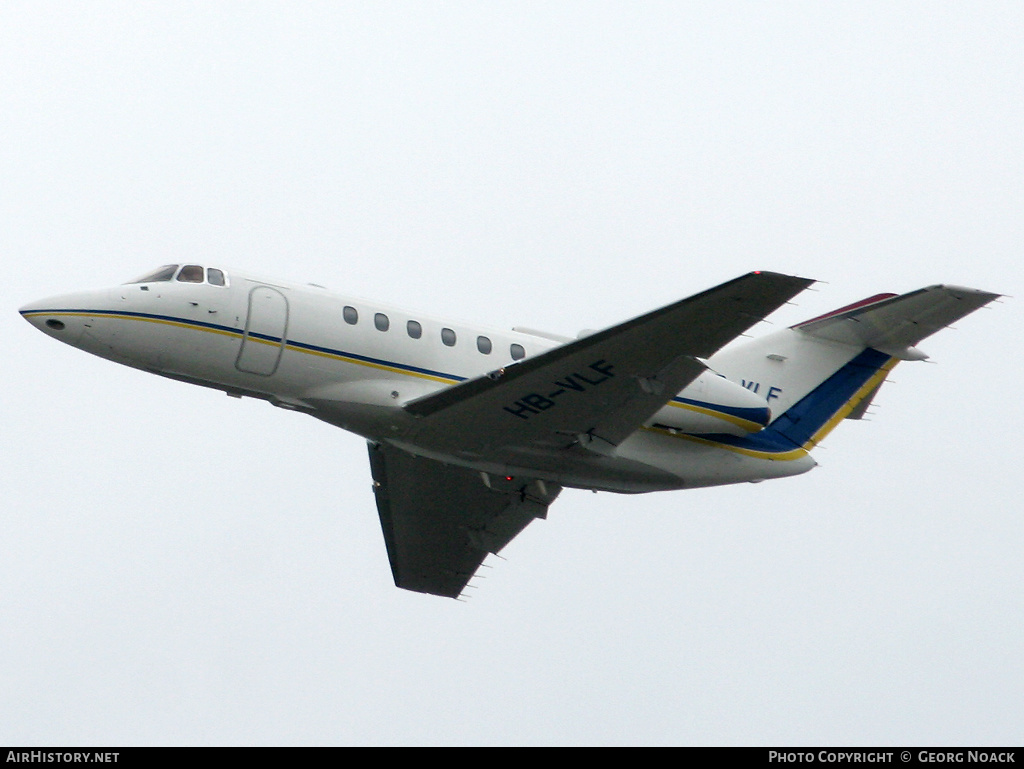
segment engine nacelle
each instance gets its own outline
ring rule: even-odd
[[[657,412],[651,420],[653,424],[691,434],[717,434],[744,435],[759,431],[767,425],[772,417],[766,399],[712,371],[706,371]]]

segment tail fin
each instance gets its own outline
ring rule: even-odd
[[[711,368],[766,398],[776,418],[758,435],[758,441],[766,446],[812,449],[844,418],[860,419],[890,371],[900,360],[922,360],[928,357],[915,347],[920,341],[999,297],[995,294],[963,287],[936,285],[903,295],[881,294],[720,353],[709,360]]]

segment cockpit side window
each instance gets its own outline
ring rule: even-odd
[[[180,271],[177,277],[177,281],[181,282],[200,283],[204,282],[204,272],[203,267],[196,265],[185,265]]]
[[[163,266],[156,270],[148,273],[136,279],[129,282],[133,284],[155,282],[163,282],[172,280],[174,274],[177,270],[179,265],[174,264]]]
[[[207,268],[207,282],[212,285],[219,286],[225,286],[226,284],[225,274],[222,270],[215,268]]]

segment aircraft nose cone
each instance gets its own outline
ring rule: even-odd
[[[82,333],[83,327],[81,319],[72,314],[76,308],[75,297],[70,295],[45,299],[30,303],[19,308],[19,312],[24,319],[40,331],[61,341],[74,344]]]
[[[19,308],[19,313],[24,319],[35,327],[40,328],[45,325],[47,312],[49,308],[42,302],[32,302]]]

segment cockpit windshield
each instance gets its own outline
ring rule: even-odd
[[[204,281],[204,271],[202,267],[198,265],[185,265],[180,271],[177,277],[178,282],[201,283]]]
[[[208,283],[215,286],[227,286],[227,279],[223,270],[215,268],[205,268],[199,265],[181,265],[174,264],[163,266],[129,282],[133,284],[176,281],[190,283]]]
[[[143,283],[171,281],[179,265],[165,265],[154,271],[149,272],[138,278],[128,283]]]

